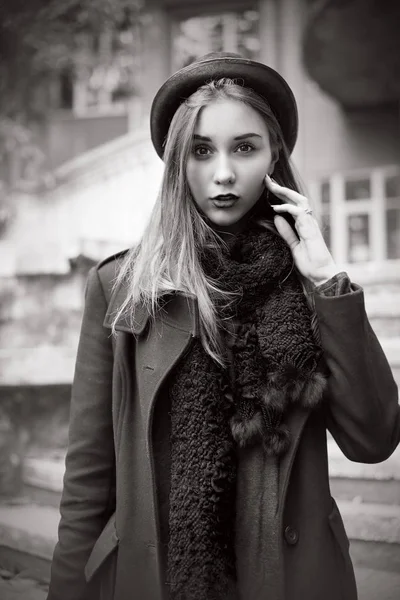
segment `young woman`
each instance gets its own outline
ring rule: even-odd
[[[344,600],[355,600],[357,596],[348,540],[329,487],[326,433],[327,428],[350,461],[381,462],[391,454],[400,440],[400,418],[396,386],[386,359],[367,319],[362,289],[336,268],[306,197],[300,193],[289,160],[297,135],[297,105],[288,84],[271,68],[233,54],[211,54],[177,72],[159,89],[152,106],[151,127],[153,146],[166,163],[162,187],[147,228],[138,247],[102,262],[90,272],[72,396],[70,432],[58,542],[54,555],[49,600]]]

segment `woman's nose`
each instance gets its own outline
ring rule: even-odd
[[[221,157],[217,162],[214,174],[214,182],[220,185],[234,182],[236,178],[235,172],[230,162],[227,158]]]

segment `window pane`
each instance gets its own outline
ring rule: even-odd
[[[173,39],[173,71],[177,70],[189,64],[200,56],[209,52],[222,50],[222,15],[217,16],[197,17],[188,19],[179,23],[177,27],[177,33]]]
[[[75,85],[74,110],[81,112],[112,112],[116,109],[124,110],[126,101],[138,94],[140,79],[140,53],[138,29],[128,29],[107,31],[98,36],[92,36],[84,34],[78,38],[79,50],[84,56],[88,55],[87,65],[82,67]]]
[[[387,198],[395,198],[400,197],[400,176],[399,174],[395,174],[395,175],[387,177],[385,181],[385,194]]]
[[[323,206],[323,207],[327,207],[330,203],[331,199],[331,195],[330,182],[326,181],[321,183],[321,202]]]
[[[386,220],[387,242],[387,259],[396,259],[400,258],[400,208],[395,209],[388,209],[386,212]]]
[[[370,178],[354,180],[349,180],[345,182],[345,200],[353,200],[366,199],[370,198],[371,194],[370,183]]]
[[[238,39],[237,48],[238,53],[246,58],[253,59],[257,59],[260,51],[260,41],[258,31],[259,15],[257,10],[250,10],[238,15],[237,32]]]
[[[330,221],[330,217],[329,213],[323,213],[321,216],[321,230],[325,241],[329,249],[331,249],[331,232]]]
[[[370,260],[371,256],[370,257],[369,232],[369,215],[365,214],[360,215],[350,215],[348,218],[348,238],[349,242],[348,253],[348,258],[349,262],[362,262]]]
[[[210,52],[224,51],[237,52],[248,58],[257,59],[259,52],[259,34],[258,30],[259,14],[257,10],[247,10],[245,11],[224,13],[213,15],[189,18],[178,23],[173,37],[172,60],[172,66],[174,71],[189,64],[201,56]]]
[[[60,80],[60,94],[58,106],[55,107],[68,110],[72,109],[73,105],[73,73],[71,69],[63,69],[59,76]]]

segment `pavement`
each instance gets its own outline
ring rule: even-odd
[[[45,560],[51,560],[58,533],[59,512],[57,508],[21,502],[23,503],[6,504],[0,505],[0,545],[31,554]],[[346,530],[350,540],[360,540],[372,542],[385,542],[400,547],[400,505],[371,504],[367,503],[346,501],[337,499],[337,503],[343,519]]]
[[[15,503],[0,505],[0,539],[1,545],[22,552],[27,553],[45,560],[51,560],[57,539],[59,516],[59,510],[54,508],[27,503],[14,501]]]
[[[377,571],[373,569],[365,568],[357,568],[356,565],[355,571],[358,589],[359,600],[399,600],[400,596],[400,573]]]
[[[47,587],[45,584],[41,584],[29,578],[25,577],[22,573],[15,575],[8,571],[0,569],[0,600],[45,600],[47,593]]]
[[[396,480],[400,479],[400,445],[390,457],[381,463],[369,464],[353,462],[345,457],[333,439],[328,438],[329,474],[331,478],[349,478],[353,480],[385,481]],[[46,455],[31,456],[25,457],[24,468],[24,484],[50,490],[61,494],[63,487],[63,479],[65,468],[65,453],[59,450],[51,457],[46,450]]]
[[[400,536],[400,504],[375,504],[364,503],[361,498],[356,498],[352,501],[337,499],[347,532],[351,540],[362,540],[373,543],[385,542],[385,552],[389,552],[390,556],[379,557],[379,553],[374,556],[370,546],[360,552],[351,545],[359,596],[359,600],[400,600],[400,577],[399,558]],[[0,502],[0,542],[2,546],[30,554],[49,564],[57,538],[57,530],[59,514],[58,508],[38,505],[22,498],[10,503]],[[399,479],[400,467],[400,448],[386,461],[378,465],[365,465],[351,462],[344,458],[334,442],[329,440],[330,475],[334,477],[387,482]],[[0,564],[0,600],[46,600],[47,593],[46,584],[38,582],[31,578],[36,575],[26,570],[18,573],[11,573],[1,567],[13,568],[13,566]],[[56,460],[31,459],[27,464],[26,475],[26,483],[59,493],[62,488],[62,480],[64,469],[63,456]]]
[[[359,600],[399,600],[400,596],[400,574],[389,572],[384,572],[366,568],[356,568],[356,574],[359,596]],[[0,571],[0,596],[1,600],[46,600],[47,587],[25,577],[22,574],[15,576],[5,571]]]

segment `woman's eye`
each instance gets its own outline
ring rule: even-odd
[[[238,146],[237,150],[240,152],[248,153],[254,149],[254,147],[252,144],[248,143],[243,143]]]
[[[211,151],[209,150],[211,149],[205,146],[196,146],[193,151],[196,156],[208,156]]]

